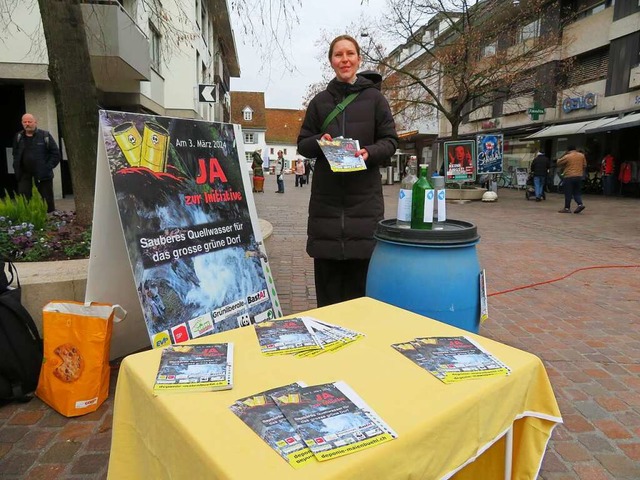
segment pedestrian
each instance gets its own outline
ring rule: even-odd
[[[277,180],[278,190],[274,193],[284,193],[284,176],[285,160],[283,156],[283,151],[279,150],[277,153],[276,165],[275,170]]]
[[[578,203],[574,213],[578,214],[585,209],[581,196],[581,183],[585,173],[587,165],[585,155],[579,151],[573,146],[569,146],[564,156],[559,159],[557,163],[558,167],[562,169],[563,173],[563,181],[565,201],[564,205],[564,209],[560,210],[559,213],[571,213],[570,207],[572,198]]]
[[[368,266],[375,244],[373,235],[379,221],[383,219],[384,207],[380,169],[396,151],[398,139],[392,114],[387,101],[380,91],[382,76],[376,72],[357,72],[361,62],[360,47],[355,39],[347,35],[340,35],[332,41],[329,48],[329,59],[336,76],[330,81],[325,90],[316,95],[309,104],[298,139],[298,151],[306,157],[316,158],[309,207],[307,253],[314,258],[314,269],[317,303],[320,307],[364,296]],[[332,171],[317,142],[321,139],[330,140],[339,136],[358,140],[361,148],[355,154],[365,160],[366,170],[338,173]]]
[[[309,184],[310,173],[314,170],[309,159],[305,159],[304,163],[305,171],[305,184]]]
[[[608,151],[605,156],[602,160],[601,169],[602,180],[603,194],[607,196],[613,195],[615,191],[615,184],[616,180],[615,175],[615,157]]]
[[[25,113],[21,119],[23,130],[16,134],[13,144],[13,165],[17,182],[17,193],[28,199],[32,197],[32,188],[34,181],[38,191],[47,204],[47,213],[53,212],[55,208],[53,189],[53,180],[54,176],[53,169],[60,163],[60,151],[52,136],[48,131],[37,128],[37,119],[31,113]]]
[[[261,155],[261,149],[258,149],[252,153],[252,163],[251,167],[253,172],[253,192],[263,192],[264,176],[263,165],[263,161]]]
[[[540,150],[532,162],[530,168],[533,175],[535,197],[537,202],[541,201],[544,194],[544,190],[550,165],[550,159]]]
[[[296,176],[295,181],[295,186],[298,187],[298,186],[302,187],[304,183],[304,179],[305,169],[303,161],[299,158],[296,162],[295,173]]]

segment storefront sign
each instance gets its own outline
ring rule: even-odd
[[[499,119],[490,119],[492,120],[487,120],[482,122],[481,125],[481,129],[494,129],[499,127]]]
[[[562,104],[563,112],[568,113],[574,110],[582,109],[586,109],[588,110],[594,108],[597,104],[597,94],[591,92],[579,97],[569,97],[564,100]]]

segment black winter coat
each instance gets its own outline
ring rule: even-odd
[[[380,91],[381,76],[374,72],[359,73],[355,84],[348,84],[333,80],[328,84],[327,89],[314,97],[310,103],[297,141],[299,154],[316,159],[309,206],[307,252],[311,257],[337,260],[370,258],[375,244],[373,236],[378,223],[384,217],[384,206],[381,177],[379,167],[385,165],[396,151],[398,139],[392,114],[387,101]],[[333,138],[340,136],[359,140],[360,148],[364,148],[368,151],[367,170],[343,173],[333,173],[317,142],[324,133],[329,133]],[[325,119],[346,96],[357,91],[361,93],[327,127],[326,132],[320,130]]]
[[[546,176],[550,167],[550,162],[549,158],[542,154],[538,154],[534,159],[531,164],[531,170],[534,176]]]
[[[37,170],[33,175],[37,180],[49,180],[54,178],[53,169],[60,163],[60,151],[56,143],[50,133],[46,130],[36,129],[34,133],[33,147],[36,158]],[[15,173],[17,179],[20,179],[22,173],[21,169],[22,165],[21,162],[25,147],[25,132],[21,131],[15,136],[13,144],[13,165]]]

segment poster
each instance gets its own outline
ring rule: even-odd
[[[98,194],[107,164],[121,229],[133,279],[117,278],[122,290],[132,285],[153,348],[282,316],[263,243],[248,176],[240,160],[234,125],[193,120],[108,111],[101,111],[96,203],[109,200],[106,192]],[[107,271],[111,266],[92,259],[86,297],[99,297],[100,288],[94,274],[100,262]],[[94,217],[94,238],[99,230],[109,236],[96,213]],[[112,302],[119,302],[117,286],[111,285]]]
[[[446,178],[448,182],[471,182],[475,181],[476,172],[475,169],[475,142],[472,140],[466,140],[464,141],[453,141],[444,143],[445,155],[445,162]]]
[[[494,173],[501,173],[503,170],[503,145],[504,143],[502,134],[491,134],[487,135],[477,135],[476,139],[477,147],[477,174]]]

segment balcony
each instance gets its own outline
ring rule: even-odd
[[[151,79],[149,39],[117,1],[109,0],[85,0],[81,6],[86,29],[87,38],[92,68],[97,87],[102,91],[119,92],[139,91],[139,81]]]

